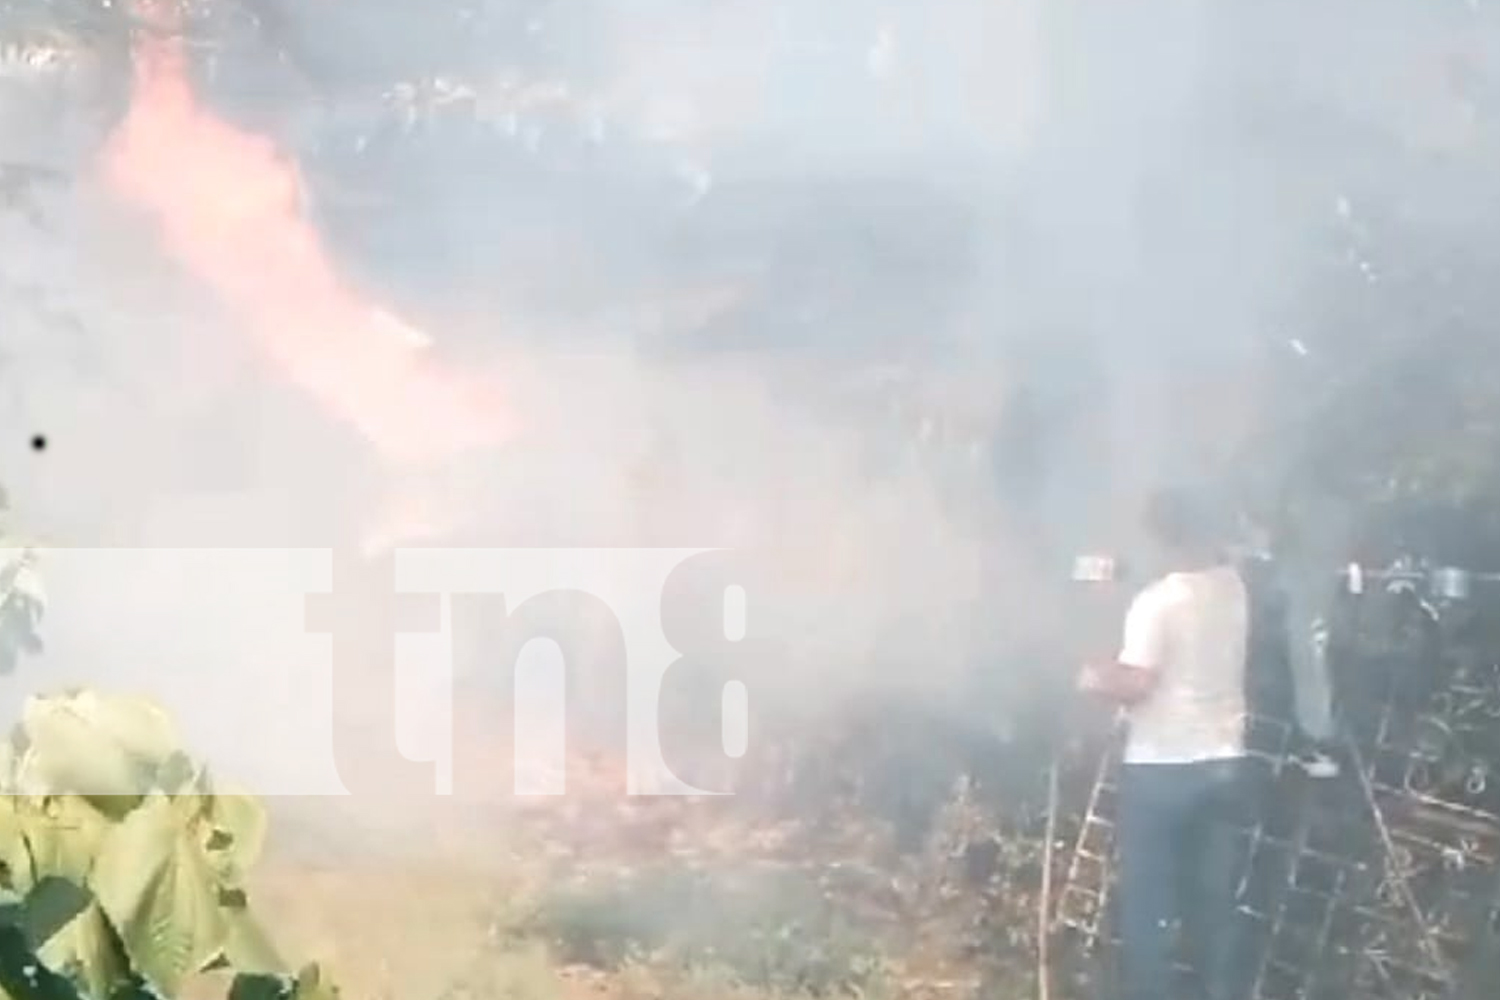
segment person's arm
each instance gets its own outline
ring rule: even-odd
[[[1160,682],[1161,672],[1166,663],[1168,642],[1167,609],[1157,590],[1142,592],[1133,602],[1126,616],[1122,647],[1116,661],[1086,666],[1080,681],[1080,688],[1127,706],[1135,704],[1150,695]]]

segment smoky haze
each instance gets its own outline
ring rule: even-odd
[[[763,583],[749,610],[792,642],[753,682],[755,711],[811,714],[878,693],[921,696],[979,725],[994,725],[1078,645],[1060,585],[1075,551],[1129,547],[1136,497],[1159,479],[1218,477],[1265,408],[1260,381],[1305,320],[1301,297],[1338,227],[1337,199],[1378,197],[1383,179],[1361,173],[1362,149],[1395,145],[1438,155],[1463,143],[1465,95],[1446,68],[1454,51],[1488,38],[1461,3],[1207,4],[941,0],[922,2],[450,4],[267,1],[208,4],[189,21],[193,84],[215,116],[271,139],[299,171],[298,205],[344,282],[373,306],[428,334],[432,356],[461,368],[497,372],[514,424],[504,444],[451,458],[392,462],[277,370],[235,313],[162,243],[155,221],[115,197],[97,167],[127,76],[128,46],[44,11],[16,35],[5,82],[5,159],[59,170],[64,180],[33,186],[40,220],[4,215],[6,476],[22,526],[54,546],[657,545],[743,548]],[[145,586],[127,560],[55,581],[47,658],[5,682],[10,697],[76,680],[150,687],[175,707],[212,706],[190,735],[208,756],[235,757],[257,720],[240,711],[259,659],[284,656],[248,610],[234,621],[206,611],[224,582]],[[970,697],[976,677],[1005,674],[1005,703]]]

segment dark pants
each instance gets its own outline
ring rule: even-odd
[[[1117,838],[1120,871],[1119,888],[1122,1000],[1171,1000],[1173,996],[1176,927],[1180,921],[1189,961],[1201,984],[1201,994],[1209,1000],[1236,1000],[1234,986],[1237,961],[1235,936],[1238,847],[1237,825],[1251,790],[1246,759],[1179,764],[1126,764],[1120,776]]]

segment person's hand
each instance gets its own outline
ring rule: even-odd
[[[1079,673],[1076,684],[1080,692],[1096,694],[1105,691],[1107,686],[1106,669],[1096,664],[1085,664]]]
[[[1158,679],[1156,671],[1143,668],[1129,667],[1114,663],[1086,665],[1080,673],[1077,684],[1078,691],[1105,697],[1125,705],[1131,705],[1147,697],[1156,686]]]
[[[1340,764],[1332,746],[1318,742],[1312,742],[1300,749],[1294,758],[1296,764],[1301,767],[1308,777],[1316,779],[1325,779],[1338,777],[1341,771]]]

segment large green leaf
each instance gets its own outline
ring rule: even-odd
[[[102,998],[132,972],[167,996],[179,990],[185,979],[216,960],[227,960],[237,971],[274,977],[285,975],[288,968],[250,912],[238,887],[263,850],[267,824],[264,809],[254,797],[236,792],[215,794],[208,774],[177,747],[175,730],[162,712],[145,700],[105,697],[83,691],[29,701],[21,756],[5,773],[11,788],[31,794],[0,796],[0,899],[34,944],[45,946],[44,962],[75,980],[82,989]],[[33,894],[34,915],[27,910],[27,894],[41,878],[43,885],[77,891]],[[67,788],[95,794],[63,794]]]
[[[115,740],[65,703],[51,701],[29,706],[25,726],[29,746],[19,765],[17,779],[22,791],[35,794],[80,793],[94,795],[125,795],[144,792],[150,787],[152,775],[150,769],[123,751]]]
[[[35,953],[47,967],[68,977],[78,988],[97,1000],[107,1000],[117,986],[128,979],[130,972],[129,964],[120,949],[120,943],[106,916],[96,902],[90,902],[81,912]]]
[[[25,897],[14,920],[24,931],[28,943],[33,950],[39,950],[61,932],[94,903],[91,893],[75,882],[55,876],[49,876],[40,880]]]
[[[136,759],[158,765],[167,760],[181,749],[180,736],[170,715],[153,701],[144,697],[123,695],[105,695],[91,689],[83,689],[70,699],[69,708],[97,730],[112,740],[126,753]]]
[[[105,838],[89,885],[122,941],[129,960],[143,979],[165,994],[173,996],[186,976],[199,970],[223,950],[227,932],[226,913],[221,906],[218,879],[203,844],[203,831],[188,821],[173,799],[153,794]]]
[[[114,824],[85,800],[76,796],[63,795],[14,799],[22,821],[35,877],[58,876],[82,884],[86,883],[99,848]]]
[[[133,796],[150,791],[163,764],[179,752],[178,734],[168,715],[148,699],[125,696],[108,696],[86,689],[63,694],[28,699],[22,725],[29,746],[18,766],[17,780],[25,789],[41,793],[76,793],[91,796]]]
[[[0,796],[0,891],[18,898],[29,891],[35,880],[27,830],[27,820],[21,809],[22,798],[12,795]]]
[[[249,975],[273,976],[286,974],[289,968],[252,913],[243,905],[228,907],[227,914],[228,932],[225,944],[224,957],[230,967],[238,973]]]
[[[210,805],[208,818],[212,831],[209,838],[210,854],[225,884],[238,885],[262,854],[267,832],[267,818],[264,808],[256,798],[246,794],[230,792],[214,794]]]
[[[7,794],[17,793],[16,778],[21,759],[21,755],[16,744],[12,739],[0,738],[0,793]]]

